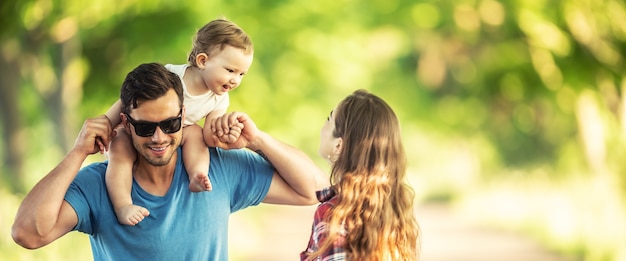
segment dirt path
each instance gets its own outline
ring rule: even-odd
[[[420,207],[417,211],[422,233],[422,248],[421,261],[523,261],[573,261],[550,252],[531,240],[515,234],[478,227],[453,214],[451,210],[445,207],[429,205]],[[292,207],[265,205],[260,207],[255,207],[236,213],[231,217],[229,246],[230,250],[230,259],[236,261],[259,260],[276,261],[299,260],[299,253],[305,248],[308,241],[313,213],[316,207]]]
[[[423,235],[422,242],[422,261],[504,261],[573,261],[549,251],[528,238],[517,234],[478,226],[453,213],[450,209],[443,206],[436,206],[430,205],[419,208],[417,212]]]

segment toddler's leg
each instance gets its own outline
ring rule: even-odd
[[[184,127],[182,145],[182,158],[189,177],[190,182],[189,187],[190,191],[195,192],[210,191],[212,188],[208,175],[210,160],[209,152],[202,135],[202,129],[197,125],[195,124]]]
[[[132,170],[134,162],[136,158],[136,153],[133,149],[130,138],[121,126],[117,131],[117,136],[111,142],[109,153],[109,161],[105,178],[108,192],[114,208],[119,224],[134,226],[145,218],[149,215],[149,211],[141,206],[133,205],[131,196],[132,180]]]

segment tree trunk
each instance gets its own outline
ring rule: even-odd
[[[24,149],[21,132],[22,129],[21,114],[18,101],[19,75],[19,66],[16,61],[2,59],[0,62],[0,71],[4,72],[3,77],[0,77],[0,117],[2,124],[1,130],[3,139],[2,146],[2,164],[3,168],[0,177],[12,192],[22,192],[24,188],[24,182],[22,172],[22,167],[24,155]]]

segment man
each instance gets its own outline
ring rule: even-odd
[[[189,182],[181,158],[179,145],[182,135],[181,124],[185,116],[180,78],[158,64],[143,64],[129,73],[123,83],[121,92],[122,110],[122,123],[132,140],[138,156],[133,169],[132,197],[134,201],[150,210],[150,214],[136,226],[123,226],[118,223],[107,193],[104,176],[108,162],[95,163],[80,169],[87,156],[102,150],[114,134],[108,119],[104,116],[86,120],[72,149],[61,162],[28,193],[18,210],[12,232],[13,239],[21,246],[31,249],[42,247],[71,231],[76,230],[89,234],[94,260],[228,260],[227,251],[228,218],[230,213],[262,202],[279,204],[308,205],[317,203],[315,190],[326,185],[323,172],[302,152],[278,141],[258,129],[246,114],[237,112],[227,114],[213,122],[218,133],[238,139],[225,144],[226,136],[213,137],[222,148],[248,148],[263,154],[269,163],[256,153],[243,149],[228,150],[209,148],[211,156],[209,175],[214,187],[211,192],[191,193],[188,188]]]

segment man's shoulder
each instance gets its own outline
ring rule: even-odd
[[[81,171],[85,170],[86,171],[93,171],[97,172],[101,171],[105,171],[108,165],[108,161],[103,161],[99,162],[95,162],[89,163],[82,167],[81,170]]]
[[[273,167],[263,158],[257,153],[245,148],[239,149],[226,149],[209,147],[210,159],[210,169],[218,169],[221,171],[241,171],[245,172],[250,171],[256,172],[265,169],[273,169]]]
[[[209,147],[209,152],[212,160],[215,156],[216,159],[224,161],[231,160],[240,160],[243,158],[256,159],[254,158],[261,157],[256,153],[246,148],[236,149],[224,149],[217,147]]]
[[[108,165],[108,161],[103,161],[105,162],[97,162],[91,163],[81,168],[78,173],[74,181],[87,180],[91,181],[103,179]]]

